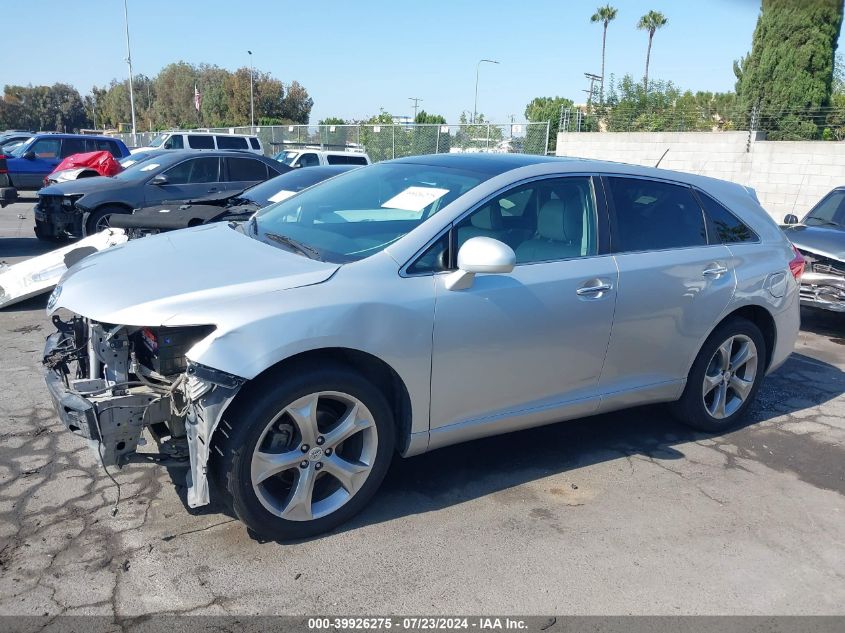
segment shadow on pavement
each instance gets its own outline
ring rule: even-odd
[[[685,458],[683,445],[714,436],[691,430],[676,421],[665,406],[647,406],[579,419],[447,447],[410,459],[396,458],[375,498],[359,515],[334,532],[342,532],[415,514],[433,511],[513,488],[525,483],[598,463],[637,456],[662,460],[680,460]],[[790,471],[811,484],[845,493],[841,470],[845,453],[841,447],[755,424],[827,402],[845,392],[845,374],[836,367],[801,354],[793,354],[781,368],[766,379],[743,424],[724,435],[727,443],[739,447],[738,457],[758,461],[775,470]],[[766,450],[779,442],[787,444],[781,452]],[[726,468],[741,468],[729,454]],[[794,459],[804,453],[809,459]]]
[[[66,245],[68,243],[48,242],[37,239],[34,236],[30,238],[20,237],[0,237],[0,259],[7,257],[34,257],[51,251]]]
[[[831,341],[838,344],[845,345],[845,313],[839,313],[821,309],[801,307],[801,329],[824,336],[829,337]]]

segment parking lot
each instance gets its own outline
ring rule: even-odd
[[[147,464],[130,465],[115,474],[123,492],[116,517],[110,513],[117,491],[82,441],[64,430],[54,415],[41,378],[40,352],[51,327],[43,296],[0,312],[0,610],[5,614],[79,614],[136,615],[153,613],[253,614],[337,613],[708,614],[845,614],[845,316],[803,312],[804,329],[791,359],[765,382],[748,426],[721,437],[696,434],[675,423],[662,407],[640,408],[478,441],[395,462],[374,502],[340,531],[302,543],[259,542],[219,507],[188,510],[182,472]],[[32,199],[0,210],[0,260],[10,264],[49,249],[32,235]]]

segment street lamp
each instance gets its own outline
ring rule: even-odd
[[[127,59],[129,74],[129,83],[130,103],[132,126],[133,144],[137,144],[135,111],[134,106],[134,99],[133,80],[131,56],[129,33],[127,0],[124,0],[125,27],[126,33]]]
[[[475,98],[473,112],[472,121],[474,124],[476,119],[477,113],[477,105],[478,87],[480,66],[482,63],[486,63],[499,64],[500,62],[495,60],[485,59],[480,59],[477,64],[476,80],[475,89]]]
[[[254,93],[253,84],[254,76],[252,56],[252,51],[248,50],[249,57],[250,61],[250,108],[251,116],[250,114],[251,127],[254,128]]]

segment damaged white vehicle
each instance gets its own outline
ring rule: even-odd
[[[105,467],[132,461],[144,429],[161,446],[160,459],[186,460],[189,506],[197,507],[219,497],[257,534],[272,538],[304,537],[332,529],[361,509],[375,493],[395,452],[408,456],[471,439],[652,402],[671,402],[680,420],[696,428],[719,432],[738,422],[753,400],[764,376],[788,358],[798,333],[800,257],[751,194],[739,185],[667,171],[607,163],[514,155],[439,155],[389,161],[346,173],[262,210],[245,223],[207,225],[133,241],[85,258],[66,273],[47,304],[58,331],[48,338],[44,356],[46,381],[60,417],[69,430],[87,439]]]

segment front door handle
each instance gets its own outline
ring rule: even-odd
[[[596,285],[583,287],[577,289],[576,294],[580,296],[587,296],[605,292],[612,289],[612,284],[606,283],[601,283]]]
[[[717,277],[728,272],[728,270],[726,267],[717,265],[717,266],[712,267],[704,270],[702,273],[704,276],[713,277]]]

